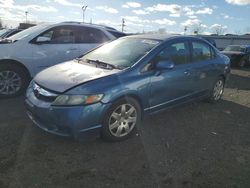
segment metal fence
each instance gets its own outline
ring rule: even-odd
[[[227,46],[230,45],[250,45],[250,35],[236,36],[205,36],[204,34],[204,37],[214,39],[216,43],[218,49],[222,50],[223,49]]]

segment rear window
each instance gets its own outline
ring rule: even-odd
[[[126,34],[121,32],[111,31],[107,31],[117,38],[123,37],[127,35]]]
[[[156,57],[154,61],[158,62],[161,61],[170,61],[174,63],[175,65],[179,65],[184,64],[189,62],[189,50],[187,42],[180,42],[178,43],[174,43],[168,46],[162,51]]]
[[[109,39],[107,37],[101,30],[93,28],[84,27],[80,27],[79,30],[79,38],[77,42],[78,43],[103,43],[109,41]]]
[[[224,51],[230,51],[243,52],[245,51],[245,47],[241,46],[235,46],[237,45],[233,46],[227,46]]]
[[[213,56],[211,52],[211,48],[207,44],[199,42],[192,42],[192,47],[193,51],[192,56],[192,61],[195,62],[201,61],[208,60],[212,59]]]

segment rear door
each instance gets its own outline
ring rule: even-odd
[[[249,45],[246,49],[247,59],[247,60],[250,65],[250,47]]]
[[[190,45],[191,51],[192,56],[190,64],[190,69],[191,73],[193,76],[193,82],[195,83],[196,91],[200,93],[198,94],[201,95],[205,94],[210,90],[212,86],[214,81],[215,81],[216,69],[217,64],[214,50],[206,43],[200,40],[190,40]]]
[[[109,39],[102,30],[95,28],[88,27],[84,26],[80,26],[78,29],[78,36],[79,36],[77,41],[79,45],[80,53],[82,55],[89,51],[90,50],[97,47],[98,46],[105,42],[109,41]]]
[[[43,69],[62,62],[74,59],[80,55],[79,47],[77,43],[77,27],[73,26],[58,26],[48,30],[37,37],[36,38],[32,44],[33,54],[33,64],[34,62],[36,72],[38,72],[42,70]],[[45,37],[49,40],[46,42],[41,43],[37,43],[36,40],[39,36],[43,37]]]

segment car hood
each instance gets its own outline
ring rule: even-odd
[[[41,86],[47,89],[57,92],[62,93],[71,88],[80,84],[86,83],[86,82],[117,73],[118,72],[122,70],[114,69],[113,70],[103,69],[99,68],[92,65],[78,63],[77,61],[70,61],[60,64],[59,64],[44,70],[42,72],[38,73],[34,79],[35,82]]]
[[[244,55],[245,53],[244,52],[234,51],[222,51],[223,54],[228,55]]]

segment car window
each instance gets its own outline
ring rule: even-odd
[[[48,38],[48,43],[57,44],[74,43],[76,42],[76,31],[75,27],[68,26],[66,27],[58,27],[51,29],[40,36]]]
[[[250,53],[250,47],[245,50],[247,51],[245,52]]]
[[[1,30],[0,31],[0,36],[1,36],[7,32],[9,30],[7,29],[3,29]]]
[[[79,39],[78,37],[77,43],[103,43],[107,41],[109,41],[109,39],[107,37],[101,30],[93,28],[83,27],[79,27],[78,32],[79,30]]]
[[[159,41],[155,40],[139,38],[120,38],[104,45],[94,50],[83,56],[83,60],[87,62],[93,60],[97,60],[101,62],[106,62],[120,68],[126,68],[132,66],[144,56],[148,53],[156,46],[159,44]]]
[[[175,43],[167,47],[162,51],[159,54],[156,58],[156,60],[157,62],[166,60],[171,61],[175,64],[177,65],[184,64],[189,62],[189,53],[188,44],[185,42],[178,42],[180,43]]]
[[[211,44],[215,47],[216,47],[216,43],[214,39],[205,37],[202,37],[202,38]]]
[[[49,25],[45,24],[42,24],[40,25],[34,26],[24,30],[10,37],[11,40],[16,41],[16,40],[20,40],[34,33],[39,32],[44,29]]]
[[[209,46],[204,43],[198,42],[192,42],[193,53],[192,54],[192,61],[195,62],[201,61],[208,60],[212,59],[213,56],[211,52],[211,48]]]
[[[117,38],[123,37],[127,35],[126,34],[121,32],[113,31],[109,31],[111,30],[107,31]]]
[[[9,37],[16,34],[22,30],[16,30],[14,31],[13,31],[6,36],[7,37]]]
[[[243,47],[239,45],[231,45],[233,46],[228,46],[223,50],[226,51],[230,51],[243,52],[245,51],[245,47]]]

